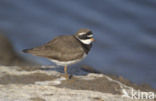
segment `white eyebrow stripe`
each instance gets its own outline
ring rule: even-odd
[[[87,33],[84,32],[80,32],[82,33],[79,33],[79,35],[83,35]]]
[[[87,37],[93,37],[92,33],[91,35],[87,35]]]

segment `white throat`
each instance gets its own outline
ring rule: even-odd
[[[92,40],[90,39],[79,39],[83,44],[87,44],[88,45],[92,43]]]

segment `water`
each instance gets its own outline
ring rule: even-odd
[[[48,60],[41,58],[22,53],[21,50],[27,48],[38,46],[50,40],[56,36],[64,34],[71,34],[76,32],[80,28],[88,28],[92,30],[94,34],[96,41],[89,55],[81,64],[87,64],[104,73],[111,73],[123,76],[134,82],[139,83],[147,83],[156,89],[156,21],[156,1],[154,0],[117,0],[78,0],[59,1],[57,0],[20,0],[0,0],[0,29],[7,35],[14,45],[16,50],[22,55],[30,59],[34,59],[45,65],[51,64]]]

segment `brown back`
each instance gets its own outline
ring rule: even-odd
[[[60,36],[55,38],[51,41],[50,41],[47,43],[41,46],[31,49],[26,52],[31,53],[37,56],[40,56],[52,59],[54,59],[62,61],[67,61],[75,59],[78,59],[82,57],[84,53],[84,49],[81,47],[81,43],[78,41],[77,40],[74,36]]]

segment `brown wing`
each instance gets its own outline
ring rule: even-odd
[[[80,43],[72,36],[60,36],[53,39],[53,40],[47,43],[42,46],[37,47],[29,50],[26,52],[30,53],[35,54],[33,55],[40,56],[50,58],[62,61],[67,61],[79,58],[83,55],[84,51],[83,48],[82,48]]]

